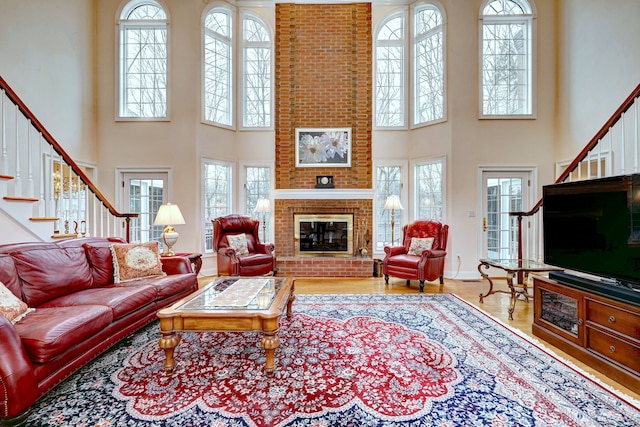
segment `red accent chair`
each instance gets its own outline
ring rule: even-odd
[[[419,280],[420,292],[424,292],[424,280],[431,281],[439,278],[440,284],[444,283],[443,278],[447,239],[449,226],[434,220],[418,220],[410,224],[403,225],[403,241],[402,246],[386,246],[384,250],[386,255],[383,261],[383,271],[386,285],[389,283],[389,276],[407,279],[407,286],[411,285],[409,280]],[[433,237],[432,249],[423,251],[421,255],[408,255],[413,237],[420,238]]]
[[[260,221],[242,215],[232,214],[213,219],[213,246],[217,254],[217,265],[218,275],[245,276],[258,276],[270,274],[276,275],[276,258],[274,254],[275,245],[271,243],[260,243],[259,236]],[[245,233],[248,253],[243,255],[238,255],[230,245],[227,236],[240,234]]]

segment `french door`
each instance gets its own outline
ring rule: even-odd
[[[159,208],[163,204],[167,203],[168,174],[161,172],[156,173],[140,172],[127,172],[122,174],[122,183],[124,204],[126,211],[139,214],[137,218],[132,218],[130,226],[131,226],[130,242],[139,242],[160,241],[160,237],[163,230],[163,226],[154,226],[153,223]]]
[[[532,170],[482,170],[482,198],[483,202],[482,211],[482,258],[507,259],[518,259],[518,240],[517,217],[509,215],[513,212],[522,212],[531,208],[531,190]],[[526,254],[526,247],[522,251]]]

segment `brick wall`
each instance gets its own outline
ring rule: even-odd
[[[275,74],[275,147],[276,189],[314,189],[317,175],[332,175],[337,189],[372,189],[371,135],[372,119],[372,61],[371,4],[363,2],[350,4],[318,4],[308,5],[284,3],[276,3]],[[373,261],[356,256],[350,258],[328,257],[294,257],[294,213],[352,213],[354,217],[354,228],[363,221],[372,229],[372,200],[364,199],[350,200],[276,199],[274,208],[276,252],[280,274],[296,276],[371,276]],[[351,128],[351,167],[295,167],[295,128]],[[371,254],[371,242],[367,249]]]
[[[275,189],[305,188],[314,188],[316,175],[333,175],[336,188],[372,188],[371,137],[372,113],[372,65],[371,4],[363,2],[343,5],[325,4],[304,5],[283,3],[276,3],[275,75],[276,79],[276,112],[275,116],[276,176]],[[341,128],[348,127],[352,129],[352,166],[348,168],[295,168],[295,128]]]

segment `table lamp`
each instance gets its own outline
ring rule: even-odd
[[[167,256],[173,256],[172,246],[177,242],[179,235],[174,229],[173,225],[178,225],[185,224],[185,221],[178,206],[174,204],[168,203],[167,204],[161,205],[155,218],[154,225],[164,225],[165,227],[161,236],[166,248],[166,252],[162,255]]]
[[[254,212],[258,213],[262,213],[263,236],[263,243],[266,242],[266,213],[271,212],[270,201],[269,199],[258,199]]]
[[[391,245],[395,244],[394,243],[394,239],[395,217],[395,210],[402,210],[403,207],[398,196],[396,195],[389,195],[387,198],[383,209],[387,210],[391,210]]]

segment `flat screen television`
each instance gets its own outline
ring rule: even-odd
[[[598,281],[613,286],[640,289],[640,174],[619,176],[543,186],[543,243],[545,263],[567,269],[595,276]]]

